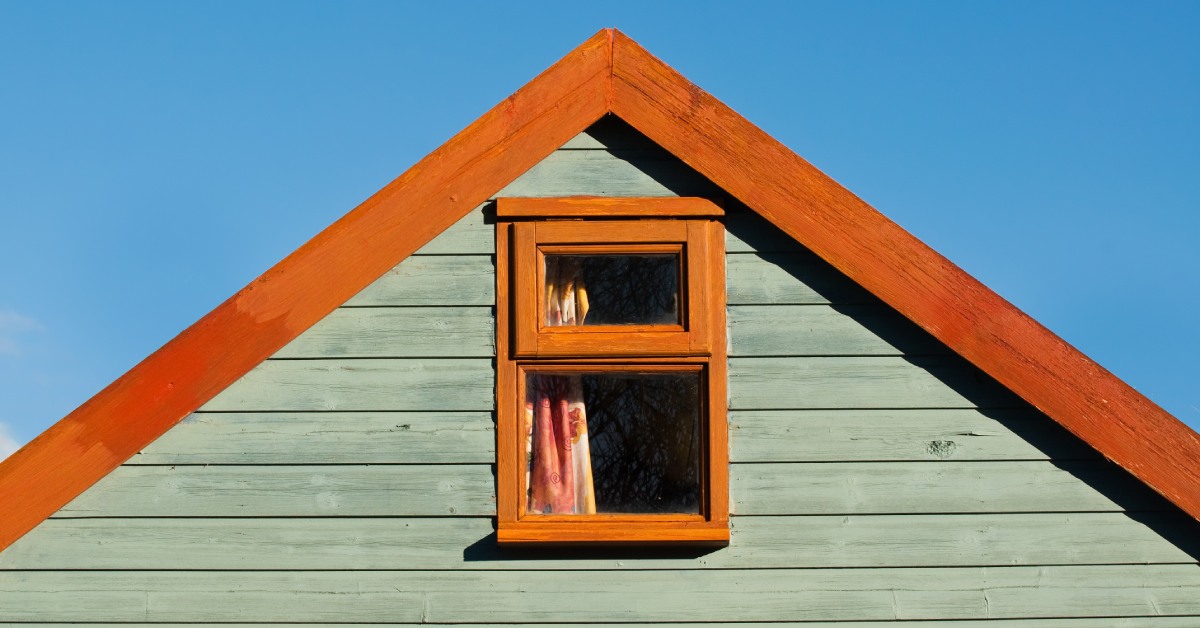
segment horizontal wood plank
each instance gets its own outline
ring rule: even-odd
[[[1156,513],[1135,519],[1123,513],[932,515],[734,517],[730,545],[710,552],[627,550],[524,551],[499,549],[495,540],[492,517],[419,518],[129,519],[50,519],[0,556],[0,570],[6,569],[369,570],[402,568],[440,570],[542,570],[743,569],[880,567],[946,567],[1019,565],[1195,563],[1200,546],[1196,523],[1177,514]]]
[[[492,202],[488,201],[478,207],[416,251],[413,255],[464,255],[493,254],[495,250],[495,231],[492,213]]]
[[[426,306],[433,305],[456,306],[495,306],[495,271],[492,255],[445,256],[414,256],[405,260],[345,302],[344,306]]]
[[[896,514],[1032,512],[1108,512],[1165,508],[1165,502],[1104,461],[1058,462],[1003,462],[783,463],[733,464],[730,468],[730,495],[738,515]],[[58,516],[163,517],[376,516],[490,515],[495,513],[493,472],[490,465],[172,466],[122,466],[58,512]]]
[[[409,359],[383,359],[269,360],[260,364],[202,407],[204,411],[409,411],[423,410],[446,411],[486,411],[494,408],[494,368],[490,359],[413,358]]]
[[[128,461],[126,465],[153,464],[340,464],[493,463],[495,459],[494,421],[491,412],[322,412],[316,413],[269,412],[265,413],[194,413]]]
[[[1021,402],[964,361],[949,357],[912,358],[896,357],[823,357],[755,358],[729,358],[729,392],[731,409],[910,408],[962,408],[1018,406]]]
[[[743,305],[729,307],[727,313],[731,347],[730,356],[752,356],[925,355],[947,355],[949,350],[910,322],[883,306],[865,305],[849,306],[802,305]]]
[[[430,307],[339,308],[277,352],[273,358],[430,357],[451,357],[455,358],[490,357],[495,356],[495,332],[492,308],[485,306],[440,306]]]
[[[1032,512],[1103,512],[1167,508],[1164,501],[1118,468],[1100,460],[1056,464],[1044,461],[1006,462],[785,463],[733,464],[730,471],[730,496],[738,515],[844,514],[918,514]]]
[[[559,150],[547,157],[497,193],[495,197],[554,197],[584,195],[605,196],[692,196],[711,197],[720,193],[717,188],[676,159],[665,154],[650,154],[641,150]]]
[[[948,567],[1017,565],[1195,563],[1200,555],[1200,525],[1178,512],[1129,515],[1125,513],[1014,513],[1010,514],[734,517],[732,546],[702,560],[704,567],[788,568],[811,567]]]
[[[996,620],[959,620],[907,621],[901,625],[893,621],[809,622],[772,622],[772,628],[898,628],[1006,628],[1195,628],[1200,622],[1200,616],[1117,617],[1074,619],[1055,618]],[[123,623],[39,623],[37,628],[130,628],[145,624]],[[293,624],[269,623],[221,623],[218,628],[294,628]],[[611,628],[661,628],[662,623],[628,623],[612,624],[594,623],[593,626]],[[571,628],[580,624],[559,624],[551,623],[529,624],[514,623],[505,625],[509,628]],[[304,628],[349,628],[359,625],[344,623],[306,623]],[[155,623],[155,628],[202,628],[208,624]],[[729,628],[763,628],[761,623],[722,622],[722,626]],[[712,628],[711,623],[672,623],[670,628]],[[459,623],[456,628],[493,628],[496,624],[481,624]],[[379,622],[380,626],[426,626],[426,624],[409,624],[390,622]],[[13,628],[28,624],[0,623],[0,628]]]
[[[121,466],[57,512],[55,516],[78,517],[82,516],[189,517],[390,516],[492,515],[495,511],[494,478],[490,465],[318,465],[310,466]]]
[[[751,210],[737,203],[731,202],[725,217],[726,231],[726,252],[733,253],[759,252],[764,253],[779,252],[808,253],[806,249],[794,239]]]
[[[809,253],[764,253],[760,254],[730,254],[726,256],[727,274],[727,301],[729,305],[827,304],[880,303],[877,299],[841,274],[832,271],[827,264]]]
[[[1142,616],[1200,614],[1200,568],[1195,565],[1133,565],[935,569],[630,571],[615,579],[609,571],[576,571],[568,578],[555,571],[506,572],[502,571],[246,572],[233,582],[222,572],[126,572],[115,578],[110,572],[0,572],[0,621],[319,622],[335,621],[433,623],[723,621],[949,619]],[[545,604],[547,599],[570,599],[570,604]]]
[[[1029,460],[1099,458],[1096,453],[1060,426],[1031,408],[994,409],[777,410],[742,410],[729,413],[731,455],[732,462],[783,462]]]

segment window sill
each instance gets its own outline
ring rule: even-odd
[[[497,532],[497,540],[503,546],[538,545],[641,545],[702,546],[719,547],[728,545],[731,538],[727,522],[664,520],[661,516],[652,518],[624,515],[594,515],[585,517],[577,516],[549,521],[540,521],[528,519],[510,523],[501,523]]]

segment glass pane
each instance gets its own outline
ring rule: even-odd
[[[607,372],[601,373],[549,374],[543,373],[527,375],[526,415],[528,512],[542,514],[635,513],[699,513],[701,462],[700,374],[695,372],[649,373]]]
[[[680,255],[667,253],[636,255],[545,255],[546,326],[578,325],[680,324],[679,290],[680,278]]]

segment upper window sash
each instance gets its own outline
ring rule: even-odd
[[[710,220],[646,220],[518,222],[513,225],[513,273],[512,282],[514,310],[515,355],[519,357],[575,357],[684,356],[709,355],[711,351],[711,250],[720,225]],[[546,324],[547,301],[545,260],[547,255],[655,255],[678,256],[678,319],[672,323],[646,324],[550,326]],[[594,294],[592,300],[604,299],[604,294]]]

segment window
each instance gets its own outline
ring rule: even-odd
[[[710,315],[708,272],[711,220],[643,220],[522,222],[513,224],[513,289],[515,352],[518,357],[704,355],[710,354]],[[563,319],[563,305],[578,309],[578,318]]]
[[[723,544],[728,542],[728,507],[723,227],[716,219],[724,212],[712,201],[696,198],[572,198],[556,199],[500,199],[497,205],[497,269],[498,537],[501,543],[674,543]]]

